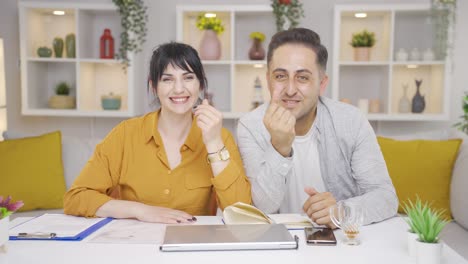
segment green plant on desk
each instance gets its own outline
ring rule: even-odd
[[[408,217],[406,221],[410,227],[410,232],[418,233],[417,234],[420,242],[429,243],[438,243],[440,233],[448,221],[442,218],[443,210],[436,210],[432,209],[428,203],[423,203],[418,196],[414,203],[410,200],[403,204],[403,208]]]

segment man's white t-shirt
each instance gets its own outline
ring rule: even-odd
[[[318,149],[317,146],[316,137],[313,136],[314,126],[312,126],[308,133],[303,136],[296,136],[293,145],[293,165],[292,172],[286,181],[287,193],[280,207],[279,213],[304,213],[302,208],[304,203],[309,197],[304,191],[305,187],[314,187],[318,192],[322,192],[326,191],[321,174]]]

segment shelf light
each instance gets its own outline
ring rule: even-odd
[[[356,13],[353,15],[357,18],[366,18],[367,17],[367,13]]]
[[[59,16],[65,15],[65,11],[61,10],[55,10],[54,9],[53,14]]]
[[[217,15],[214,13],[205,13],[204,17],[205,16],[207,18],[215,18]]]
[[[253,67],[256,68],[262,68],[265,66],[262,64],[253,64]]]
[[[414,69],[418,68],[418,65],[412,64],[408,64],[407,67],[409,69]]]

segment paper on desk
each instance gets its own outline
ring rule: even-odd
[[[289,229],[302,228],[307,227],[318,226],[318,225],[311,221],[311,219],[304,215],[298,214],[270,214],[268,215],[275,223],[280,224],[284,224]]]
[[[164,238],[166,226],[165,224],[149,223],[136,220],[126,219],[118,219],[120,220],[115,220],[101,229],[99,233],[87,242],[96,243],[137,244],[161,244]]]
[[[20,233],[26,233],[30,234],[39,233],[55,233],[57,237],[71,237],[75,236],[79,234],[100,221],[104,220],[104,218],[89,218],[79,217],[61,214],[45,214],[25,222],[18,225],[14,227],[9,230],[9,236],[16,236]]]
[[[116,219],[104,227],[92,238],[88,242],[92,243],[139,244],[162,244],[165,234],[167,224],[148,223],[130,219]],[[193,223],[188,224],[191,225],[203,225],[210,224],[215,225],[217,224],[222,225],[223,223],[220,218],[209,216],[196,216],[198,220]],[[179,225],[186,225],[184,224],[176,224]]]

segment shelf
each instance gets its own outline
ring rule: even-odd
[[[202,64],[207,65],[230,65],[231,63],[231,61],[227,60],[204,60],[203,59]]]
[[[357,18],[353,15],[358,11],[363,11],[358,9],[355,11],[345,11],[340,14],[340,24],[339,28],[340,40],[340,45],[339,54],[340,61],[352,61],[354,52],[353,48],[349,43],[351,40],[354,33],[360,32],[365,29],[375,33],[376,41],[375,45],[370,50],[370,55],[371,61],[386,61],[390,59],[390,55],[389,53],[391,40],[390,36],[392,31],[391,24],[391,11],[366,11],[368,17],[364,18]]]
[[[434,60],[419,60],[397,61],[395,54],[401,47],[410,52],[413,48],[417,48],[421,53],[427,49],[435,50],[433,26],[430,22],[430,4],[416,4],[412,5],[400,4],[380,5],[335,5],[335,18],[333,56],[333,64],[332,97],[337,100],[346,99],[350,100],[353,105],[358,105],[359,99],[367,99],[369,103],[373,100],[379,100],[381,113],[369,113],[367,116],[370,121],[430,121],[447,120],[449,108],[449,80],[447,80],[447,66],[451,63],[447,60],[442,60],[436,55]],[[354,61],[353,49],[349,44],[353,32],[361,31],[365,29],[376,34],[376,45],[371,48],[371,61]],[[416,91],[415,79],[423,80],[420,91],[425,100],[425,108],[422,114],[399,113],[400,100],[402,103],[402,112],[411,103]],[[356,18],[355,13],[366,13],[368,18]],[[404,96],[403,85],[407,86],[406,100],[401,101]]]
[[[78,61],[74,58],[51,58],[31,57],[26,60],[29,62],[75,62]]]
[[[134,115],[128,112],[118,110],[114,111],[112,110],[98,111],[84,111],[73,109],[68,110],[66,109],[54,109],[40,108],[38,109],[29,109],[25,110],[23,114],[31,116],[59,116],[82,117],[131,117]]]
[[[266,60],[241,60],[237,61],[234,61],[234,64],[237,65],[261,65],[266,66],[267,63]]]
[[[448,120],[448,116],[441,114],[389,114],[391,115],[383,114],[368,114],[367,116],[370,121],[441,121]]]
[[[114,38],[114,52],[118,52],[120,45],[120,41],[119,41],[121,32],[120,17],[115,8],[107,10],[79,10],[78,15],[78,28],[79,36],[87,36],[79,38],[79,57],[88,58],[100,59],[100,39],[105,29],[110,29],[112,37]]]
[[[93,63],[113,64],[121,64],[121,62],[120,60],[112,59],[101,59],[85,58],[86,59],[81,59],[77,60],[80,62]]]
[[[226,60],[232,60],[232,53],[231,34],[232,30],[231,19],[231,12],[225,11],[218,11],[214,9],[208,7],[202,11],[196,10],[198,11],[189,11],[182,14],[183,17],[181,21],[182,25],[181,29],[183,32],[181,41],[190,45],[196,49],[200,53],[200,43],[203,37],[204,32],[196,27],[196,24],[198,15],[203,14],[208,12],[217,14],[217,18],[222,20],[224,27],[224,32],[217,35],[221,43],[221,61]]]
[[[114,4],[78,3],[28,2],[19,2],[20,30],[20,39],[21,67],[22,115],[43,116],[130,117],[144,112],[144,105],[134,103],[138,91],[134,89],[134,68],[130,67],[124,70],[120,60],[114,59],[100,59],[100,38],[105,28],[110,28],[114,39],[114,51],[118,52],[121,29],[120,16]],[[48,107],[48,101],[55,93],[56,85],[61,82],[65,82],[71,87],[70,96],[75,97],[76,109],[53,109]],[[46,46],[52,49],[52,42],[55,37],[60,37],[64,39],[64,49],[63,58],[58,58],[54,56],[48,58],[38,57],[36,51],[39,46]],[[101,106],[101,96],[110,94],[121,95],[121,109],[115,111],[103,110]],[[67,58],[65,36],[71,33],[75,34],[75,58]],[[65,11],[65,16],[53,15],[53,10],[60,10]],[[129,53],[129,59],[133,60],[133,55]]]
[[[275,19],[270,5],[180,5],[176,6],[177,14],[177,40],[191,45],[198,50],[203,32],[196,27],[197,15],[207,13],[214,13],[223,21],[225,30],[222,34],[218,35],[222,48],[222,55],[220,60],[202,60],[208,81],[208,91],[212,96],[214,106],[223,113],[225,119],[236,119],[250,111],[254,93],[255,78],[258,76],[261,80],[264,100],[268,101],[269,97],[266,81],[267,60],[249,60],[249,50],[252,45],[252,41],[249,36],[252,32],[258,31],[264,33],[266,37],[262,44],[266,52],[268,40],[276,33]]]
[[[372,66],[370,65],[377,66],[386,66],[390,65],[390,62],[386,61],[341,61],[340,64],[340,66]]]
[[[60,16],[53,15],[54,8],[27,8],[23,22],[26,26],[25,31],[20,31],[21,37],[29,40],[24,45],[25,50],[28,57],[38,57],[37,52],[37,48],[46,46],[52,49],[52,46],[54,38],[59,37],[64,40],[63,56],[66,57],[65,39],[66,35],[72,33],[76,34],[75,9],[59,9],[65,12],[65,14]],[[51,55],[55,58],[55,53]]]
[[[428,65],[443,65],[446,63],[443,61],[396,61],[392,63],[394,64],[393,65]]]

